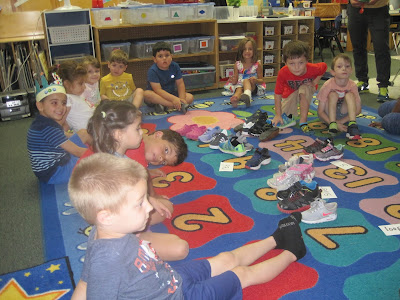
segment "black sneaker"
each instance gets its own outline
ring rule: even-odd
[[[362,138],[358,127],[357,124],[353,124],[349,126],[348,125],[347,134],[346,132],[346,137],[352,140],[357,140]]]
[[[292,189],[288,189],[284,191],[278,191],[277,196],[278,200],[282,201],[286,200],[293,201],[299,197],[303,197],[306,195],[310,196],[313,198],[320,197],[321,195],[321,191],[318,184],[314,181],[313,181],[308,185],[303,181],[298,181],[300,182],[296,182]]]
[[[161,114],[165,112],[165,109],[163,105],[159,104],[155,104],[154,107],[154,109],[157,114]]]
[[[263,118],[262,119],[260,115],[260,119],[249,129],[248,130],[248,134],[253,136],[258,137],[264,132],[272,128],[273,128],[272,122],[269,120]]]
[[[310,208],[310,204],[318,197],[314,197],[315,193],[311,192],[307,192],[299,191],[292,195],[291,197],[278,202],[277,206],[280,211],[284,213],[302,212]],[[318,189],[318,194],[319,198],[321,196],[321,192],[319,188]]]
[[[235,127],[234,130],[236,132],[242,131],[244,127],[246,127],[247,124],[252,123],[252,125],[250,127],[257,121],[261,113],[263,113],[259,108],[255,113],[250,116],[246,118],[245,119],[245,123],[240,124]]]
[[[181,109],[180,111],[184,114],[186,114],[188,110],[189,106],[189,104],[183,103],[181,105]]]
[[[246,162],[245,168],[253,170],[257,170],[260,169],[261,165],[266,165],[270,163],[271,162],[271,158],[269,154],[269,152],[267,148],[263,148],[261,149],[257,148],[254,154],[251,159]]]
[[[358,81],[357,84],[357,86],[359,93],[368,93],[369,91],[369,86],[368,82]]]
[[[333,140],[329,139],[329,138],[324,141],[318,138],[316,138],[314,143],[304,148],[303,151],[306,154],[313,154],[319,151],[324,148],[330,143],[333,145]]]

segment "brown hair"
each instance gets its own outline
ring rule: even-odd
[[[174,165],[175,166],[181,164],[186,158],[188,153],[188,149],[187,145],[181,135],[175,131],[168,129],[163,129],[165,130],[160,130],[163,134],[161,138],[171,143],[174,147],[177,154],[177,160]]]
[[[82,77],[84,77],[87,75],[87,71],[85,67],[73,60],[68,60],[61,63],[56,71],[57,73],[63,81],[67,80],[72,83]]]
[[[253,63],[257,62],[257,47],[256,43],[254,39],[250,37],[246,37],[239,42],[238,47],[238,51],[236,57],[236,61],[239,61],[243,62],[243,54],[245,47],[245,45],[249,42],[253,43],[252,44],[253,50],[253,54],[252,61]]]
[[[284,46],[283,49],[283,60],[286,64],[287,59],[293,59],[298,58],[304,56],[308,61],[308,54],[310,49],[308,44],[302,41],[298,40],[294,41],[291,41]]]
[[[133,104],[126,101],[118,101],[102,100],[95,110],[88,122],[87,131],[93,138],[93,142],[92,146],[94,152],[101,152],[113,154],[115,153],[118,147],[118,142],[115,140],[113,132],[117,129],[123,129],[134,122],[137,118],[141,117],[141,113]]]
[[[157,42],[153,47],[153,52],[152,50],[153,56],[153,57],[157,57],[156,56],[159,51],[164,51],[162,50],[169,51],[171,54],[171,47],[168,43],[164,42]]]
[[[115,62],[125,64],[123,65],[128,65],[128,54],[122,50],[120,49],[116,49],[112,51],[111,54],[109,61],[110,63]]]
[[[92,56],[85,56],[82,61],[82,65],[87,69],[88,66],[90,65],[94,67],[95,68],[100,69],[101,67],[99,60]]]
[[[90,224],[95,224],[97,215],[102,210],[109,210],[113,213],[118,213],[121,207],[127,199],[127,193],[133,190],[139,181],[143,180],[147,181],[147,172],[145,168],[134,160],[124,158],[120,158],[110,154],[102,153],[96,153],[82,160],[74,169],[70,178],[68,186],[68,192],[72,203],[82,217]]]
[[[331,68],[333,71],[336,64],[337,60],[342,59],[347,62],[352,66],[352,62],[351,58],[348,55],[341,53],[339,54],[333,58],[332,62],[331,63]]]

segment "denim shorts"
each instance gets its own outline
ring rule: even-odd
[[[240,281],[236,274],[231,271],[227,271],[217,276],[211,277],[211,267],[209,261],[205,259],[194,260],[177,264],[174,269],[182,278],[182,289],[185,299],[196,300],[213,299],[242,300],[242,290]]]

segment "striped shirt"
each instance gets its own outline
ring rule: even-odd
[[[58,166],[64,166],[70,159],[70,154],[61,147],[59,146],[68,140],[61,126],[55,121],[42,115],[38,115],[29,128],[27,136],[27,147],[32,169],[36,176],[41,180],[47,183],[49,180],[57,170]]]

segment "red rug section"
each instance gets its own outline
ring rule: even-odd
[[[215,238],[226,234],[249,231],[253,226],[255,222],[249,217],[239,213],[231,207],[229,200],[225,197],[218,195],[206,195],[188,203],[182,204],[174,205],[174,212],[172,220],[163,221],[171,234],[175,234],[188,242],[191,249],[200,247]]]

